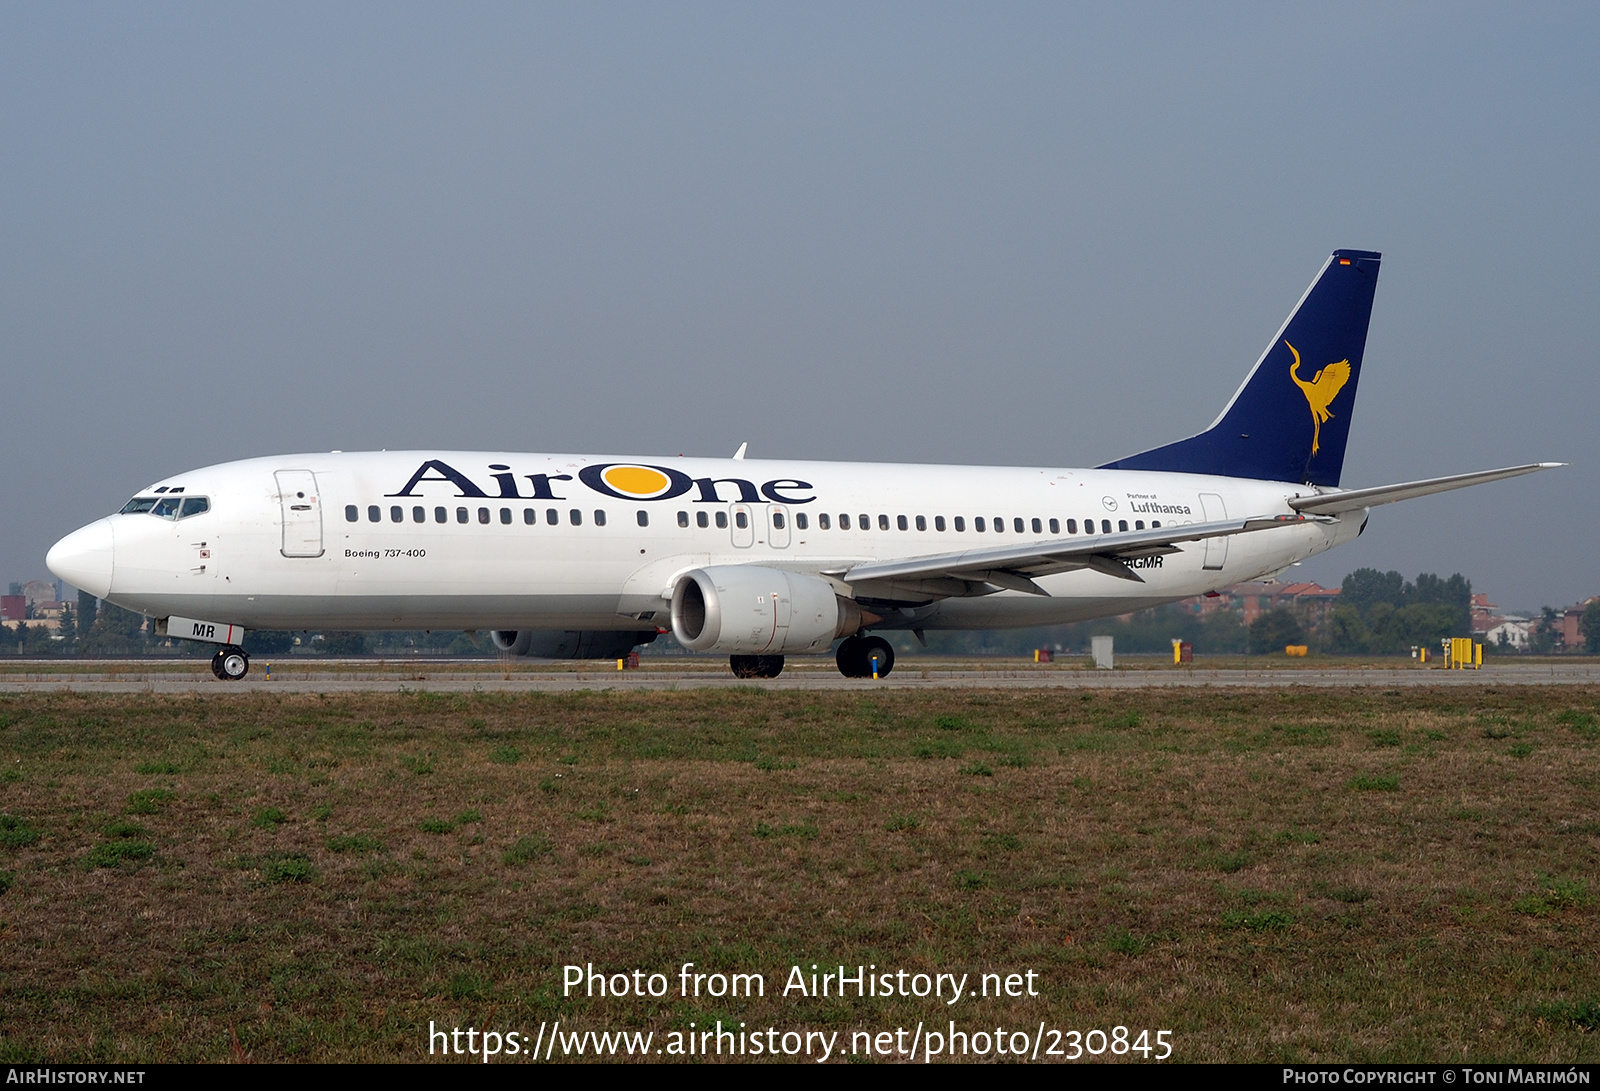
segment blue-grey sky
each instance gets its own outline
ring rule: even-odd
[[[1332,248],[1380,249],[1385,254],[1343,484],[1361,486],[1540,459],[1572,461],[1564,470],[1378,510],[1365,537],[1295,571],[1332,585],[1353,567],[1464,573],[1502,606],[1531,608],[1600,593],[1597,404],[1600,9],[1590,5],[798,5],[47,4],[0,8],[0,365],[5,391],[0,579],[40,577],[48,544],[161,475],[237,457],[304,450],[425,447],[720,455],[746,440],[761,457],[1089,466],[1194,432],[1211,422]]]

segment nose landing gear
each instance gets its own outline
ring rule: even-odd
[[[243,649],[237,646],[229,645],[218,651],[211,660],[211,668],[214,674],[219,680],[230,681],[243,679],[249,670],[249,657]]]

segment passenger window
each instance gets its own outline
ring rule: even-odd
[[[523,513],[523,517],[525,525],[535,525],[537,521],[537,514],[534,508],[526,508]]]
[[[677,514],[677,522],[680,527],[686,528],[690,525],[688,513],[685,511],[679,511]]]
[[[915,520],[917,530],[922,531],[926,531],[927,527],[927,522],[925,517],[921,515],[918,515]]]
[[[390,516],[391,522],[399,523],[404,521],[404,512],[402,506],[391,506],[390,511]]]
[[[426,523],[426,513],[425,508],[418,506],[414,506],[412,510],[413,522],[418,523]]]
[[[963,532],[966,530],[964,517],[956,516],[953,520],[953,524],[955,532]]]
[[[707,528],[708,524],[708,513],[704,511],[696,511],[696,526],[700,528]]]
[[[935,530],[938,532],[944,532],[946,529],[946,522],[945,517],[941,516],[936,516],[934,522]]]
[[[889,521],[887,515],[879,513],[878,520],[879,529],[885,531],[889,530]]]
[[[434,518],[436,523],[442,524],[448,522],[447,509],[441,506],[434,508]]]
[[[865,531],[870,530],[871,526],[870,518],[867,514],[863,513],[858,516],[858,526],[860,530]]]
[[[831,521],[830,516],[826,513],[820,513],[818,522],[820,530],[827,530],[831,529],[830,525]]]
[[[1145,526],[1144,521],[1138,519],[1135,523],[1135,530],[1144,530]]]
[[[128,501],[118,514],[143,513],[148,512],[156,505],[156,499],[152,497],[136,497]],[[346,512],[355,510],[355,506],[349,506]],[[353,517],[351,521],[355,521]]]
[[[1031,526],[1033,533],[1038,534],[1042,533],[1042,527],[1041,520],[1037,518],[1033,518],[1031,521]]]
[[[372,505],[367,508],[369,522],[381,522],[381,510],[377,505]]]
[[[1077,525],[1075,519],[1069,519],[1066,521],[1067,533],[1072,534],[1077,534]]]
[[[908,530],[908,522],[907,517],[903,515],[898,515],[896,521],[896,523],[899,530],[904,531]]]
[[[348,522],[357,522],[359,519],[359,511],[357,505],[347,505],[345,508],[345,516]],[[125,508],[124,511],[129,510]]]
[[[551,508],[546,510],[546,520],[548,525],[554,526],[559,525],[559,514],[557,509]]]
[[[466,524],[469,520],[469,515],[467,507],[458,507],[456,510],[456,520],[458,524]]]
[[[994,533],[1003,533],[1005,529],[1005,522],[1003,517],[996,517],[993,521]]]
[[[718,529],[727,529],[728,525],[728,517],[726,511],[717,511],[715,514],[715,523]]]
[[[743,529],[748,528],[748,520],[747,513],[743,511],[737,511],[734,516],[736,528]]]
[[[490,521],[490,513],[488,508],[481,506],[478,510],[478,522],[481,524],[488,524]]]
[[[1111,534],[1111,524],[1109,520],[1101,520],[1101,532],[1104,534]]]
[[[1013,520],[1013,527],[1016,533],[1024,533],[1025,529],[1024,519],[1018,517]],[[1037,520],[1035,520],[1035,525],[1034,529],[1038,531]]]
[[[784,515],[779,512],[774,512],[771,517],[774,528],[779,529],[783,529],[785,525]]]
[[[649,524],[649,515],[647,511],[641,509],[636,514],[636,518],[637,524],[641,527],[647,527]],[[686,514],[683,521],[686,523]]]
[[[1118,528],[1119,532],[1128,532],[1128,525],[1126,520],[1118,520]]]
[[[583,521],[582,511],[578,509],[570,509],[569,514],[569,520],[572,526],[581,526]]]
[[[188,497],[183,503],[180,519],[206,512],[209,508],[208,498],[203,497]]]
[[[512,522],[512,510],[506,507],[501,507],[499,514],[501,524],[509,526]]]
[[[1055,518],[1051,518],[1049,521],[1049,527],[1051,535],[1056,535],[1060,533],[1060,525],[1059,520]]]
[[[975,517],[973,521],[973,527],[975,532],[984,532],[986,529],[986,523],[984,517]]]
[[[850,530],[852,526],[851,516],[847,513],[840,513],[838,521],[840,530]]]
[[[1160,521],[1152,521],[1152,529],[1158,529],[1162,525]]]
[[[594,521],[596,526],[606,526],[606,511],[597,508],[594,512]]]
[[[808,529],[808,516],[803,512],[796,514],[796,524],[798,529],[802,531]]]

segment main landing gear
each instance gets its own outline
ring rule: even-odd
[[[865,637],[851,636],[841,643],[836,654],[836,661],[842,676],[853,678],[885,677],[894,669],[894,650],[887,640],[875,636]]]
[[[781,673],[784,665],[784,657],[780,655],[731,655],[730,666],[735,677],[746,679],[769,679],[778,677]]]
[[[226,681],[239,680],[245,677],[249,668],[249,657],[243,649],[237,646],[229,645],[218,651],[211,660],[211,669],[218,679]]]
[[[874,636],[853,636],[840,643],[835,659],[842,675],[851,678],[885,678],[892,672],[895,658],[893,648],[887,640]],[[730,666],[734,676],[743,679],[776,679],[783,671],[784,657],[780,655],[731,655]]]

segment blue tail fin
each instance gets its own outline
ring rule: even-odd
[[[1183,472],[1335,486],[1339,483],[1381,257],[1378,253],[1354,250],[1335,250],[1248,377],[1213,424],[1197,435],[1107,464],[1101,468]]]

